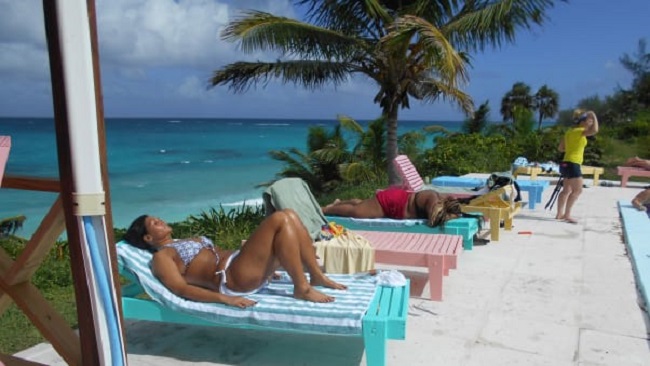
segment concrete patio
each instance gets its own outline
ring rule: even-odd
[[[617,205],[618,199],[630,200],[640,189],[641,185],[632,183],[622,189],[617,182],[614,187],[587,187],[575,206],[574,215],[581,221],[576,225],[553,220],[554,213],[543,210],[554,186],[544,192],[544,201],[533,210],[524,209],[515,218],[513,231],[502,231],[500,241],[477,247],[460,255],[458,266],[444,281],[443,302],[429,301],[426,269],[377,266],[381,268],[399,268],[413,280],[406,340],[388,342],[387,365],[504,366],[512,365],[567,366],[633,366],[650,365],[650,321],[637,290],[632,266],[623,240]],[[354,338],[303,335],[127,321],[126,332],[129,365],[365,365],[362,340]],[[64,365],[62,361],[49,345],[42,344],[20,352],[15,356],[49,365]]]

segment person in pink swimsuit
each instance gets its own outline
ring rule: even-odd
[[[443,225],[448,220],[462,216],[461,203],[458,199],[430,190],[425,190],[414,192],[397,187],[391,187],[387,189],[378,191],[373,197],[366,199],[337,200],[322,208],[324,215],[363,218],[421,219],[426,219],[429,226],[433,227]]]

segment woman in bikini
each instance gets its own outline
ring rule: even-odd
[[[447,221],[462,216],[461,203],[458,199],[447,195],[441,194],[433,190],[424,190],[416,192],[409,191],[396,187],[392,187],[378,192],[372,197],[367,199],[335,200],[332,204],[322,207],[323,213],[327,215],[360,218],[382,218],[405,219],[426,219],[429,226],[434,227],[442,225]]]
[[[125,235],[124,240],[136,247],[153,252],[151,267],[155,276],[176,295],[191,300],[202,302],[217,302],[241,308],[252,306],[256,303],[245,296],[261,290],[280,265],[287,271],[294,284],[293,296],[298,299],[314,302],[332,302],[335,298],[317,290],[314,286],[322,286],[343,291],[346,287],[329,279],[321,270],[317,262],[312,240],[304,226],[293,210],[280,210],[267,217],[251,235],[240,249],[235,251],[223,250],[217,247],[206,237],[179,239],[173,239],[172,230],[169,225],[157,217],[142,215],[133,222]],[[305,267],[311,276],[309,282],[303,271]]]

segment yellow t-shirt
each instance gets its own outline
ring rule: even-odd
[[[565,147],[565,151],[563,161],[571,162],[578,164],[582,164],[584,155],[584,150],[587,144],[587,139],[583,134],[585,129],[582,127],[577,127],[571,129],[565,133],[564,137]]]

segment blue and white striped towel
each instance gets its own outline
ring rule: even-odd
[[[427,219],[401,219],[379,218],[370,219],[356,218],[348,218],[351,222],[368,226],[375,227],[407,227],[419,225],[427,225]],[[345,226],[345,222],[341,222],[344,226]]]
[[[371,276],[337,275],[329,275],[333,280],[349,286],[347,290],[336,290],[325,288],[318,289],[337,298],[334,303],[312,303],[292,298],[293,284],[289,281],[273,281],[269,286],[268,292],[254,294],[247,297],[258,302],[255,306],[245,309],[236,308],[216,303],[204,303],[187,300],[177,296],[167,289],[152,273],[150,269],[151,253],[121,242],[117,246],[118,261],[128,270],[137,276],[141,285],[152,299],[173,310],[212,321],[243,327],[250,325],[282,329],[287,329],[318,333],[350,335],[362,333],[362,320],[377,289],[376,279]]]

